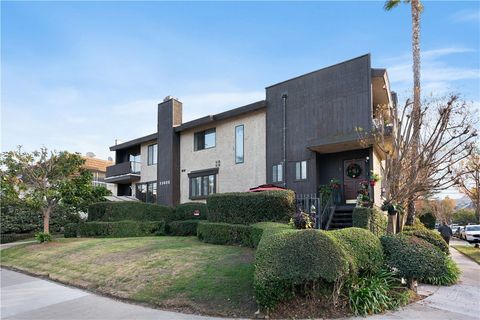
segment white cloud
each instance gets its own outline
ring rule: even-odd
[[[460,10],[451,15],[451,20],[455,22],[480,22],[480,11],[478,10],[474,11],[470,10]]]

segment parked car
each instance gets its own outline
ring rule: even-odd
[[[461,232],[463,229],[463,227],[459,226],[457,226],[456,229],[452,229],[453,235],[454,237],[461,238]]]
[[[464,240],[468,241],[469,243],[480,242],[480,225],[468,225],[465,227],[464,234]]]
[[[460,228],[460,233],[459,231],[460,235],[459,238],[463,240],[465,240],[465,227],[463,226],[461,227]]]

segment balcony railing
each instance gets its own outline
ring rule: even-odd
[[[139,162],[129,161],[130,162],[125,162],[110,166],[106,168],[106,179],[119,176],[131,175],[134,175],[139,176],[140,174],[140,164]]]

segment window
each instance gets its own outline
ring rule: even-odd
[[[156,203],[157,199],[157,182],[155,181],[151,181],[153,182],[141,183],[136,184],[136,198],[143,202],[150,203]]]
[[[283,165],[281,164],[277,164],[279,165],[273,165],[272,180],[274,182],[279,182],[283,181]]]
[[[216,145],[216,130],[217,129],[213,128],[204,131],[195,133],[194,136],[194,150],[196,151],[205,149],[214,148]]]
[[[295,163],[296,180],[306,180],[307,178],[307,161],[300,161]]]
[[[205,176],[201,176],[190,178],[190,199],[206,198],[210,194],[216,193],[216,175],[207,175]]]
[[[239,164],[244,162],[244,125],[240,125],[235,127],[235,164]]]
[[[147,165],[153,165],[157,164],[158,146],[157,144],[153,144],[148,146],[147,159]]]

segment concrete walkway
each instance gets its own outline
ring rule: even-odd
[[[178,320],[189,319],[197,320],[204,319],[222,319],[209,317],[191,315],[153,309],[100,296],[86,291],[4,269],[0,269],[1,289],[1,319],[26,319],[30,320],[45,319],[54,320],[67,319],[77,320],[141,319],[155,319],[159,320],[174,319]],[[425,294],[431,294],[428,298],[408,306],[399,311],[368,317],[368,319],[422,319],[426,320],[459,319],[466,320],[473,319],[480,320],[480,266],[453,249],[451,254],[464,273],[459,284],[449,287],[441,287],[421,285],[418,292]]]

